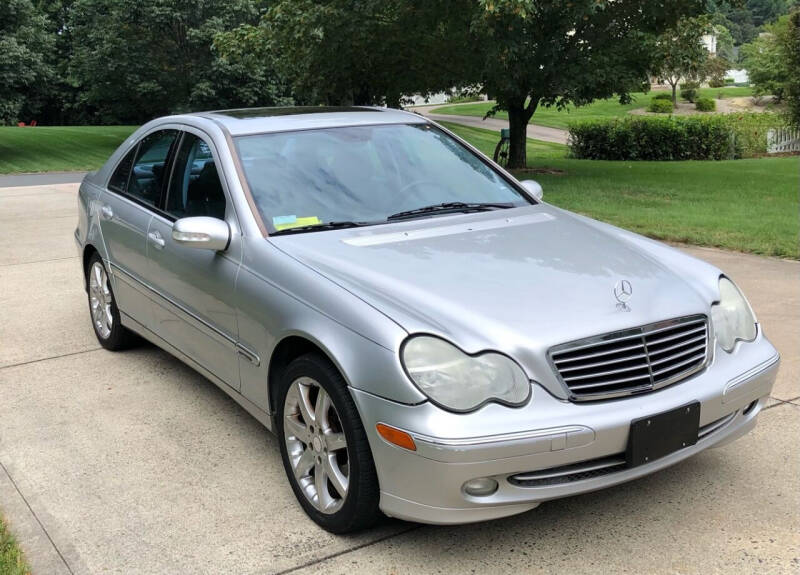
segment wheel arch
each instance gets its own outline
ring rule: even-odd
[[[319,342],[306,334],[292,333],[282,338],[273,349],[269,359],[267,375],[269,410],[273,415],[277,413],[276,392],[278,383],[283,372],[291,362],[300,357],[309,353],[317,353],[328,360],[349,385],[348,379],[344,371],[328,349]]]
[[[82,257],[82,266],[84,283],[84,287],[88,292],[88,280],[87,282],[89,264],[93,255],[95,254],[99,254],[99,252],[95,246],[88,242],[83,248]]]

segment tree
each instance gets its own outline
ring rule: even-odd
[[[571,2],[520,0],[478,0],[471,27],[481,65],[480,78],[487,91],[496,95],[497,107],[508,111],[510,130],[509,168],[526,167],[526,126],[539,106],[585,105],[596,99],[618,95],[622,101],[629,101],[629,93],[647,84],[652,56],[650,48],[653,35],[676,23],[683,14],[702,10],[702,2],[680,1],[658,4],[642,0],[575,0]]]
[[[784,53],[788,61],[788,66],[789,74],[786,86],[786,98],[788,106],[789,122],[800,129],[800,7],[798,7],[790,14],[787,33],[785,38]]]
[[[35,87],[46,85],[52,75],[51,54],[53,47],[53,39],[47,32],[48,23],[46,17],[38,11],[30,0],[3,0],[0,4],[0,124],[14,123],[20,118],[20,114],[29,102],[28,97]],[[32,114],[36,112],[35,106],[28,106],[27,113]],[[34,119],[26,117],[25,120]]]
[[[710,31],[710,25],[707,19],[703,17],[681,19],[676,26],[665,31],[657,40],[655,50],[655,63],[653,72],[659,79],[668,83],[671,87],[673,104],[677,104],[677,86],[682,79],[699,82],[703,79],[707,71],[708,50],[702,42],[702,36]]]
[[[78,105],[101,123],[138,123],[159,115],[196,109],[277,104],[285,101],[282,87],[272,71],[270,61],[248,61],[246,66],[224,60],[212,47],[214,37],[222,31],[258,21],[263,2],[259,0],[75,0],[69,15],[73,53],[69,71],[78,92]]]
[[[777,101],[783,100],[792,69],[790,70],[792,55],[786,53],[789,45],[789,15],[780,18],[775,22],[765,26],[765,32],[752,42],[742,47],[743,63],[754,89],[754,95],[774,95]]]
[[[280,0],[272,5],[259,24],[218,35],[216,45],[229,60],[235,61],[254,53],[274,59],[281,75],[290,80],[293,93],[300,102],[339,105],[400,105],[403,94],[447,90],[460,80],[468,48],[465,44],[469,12],[464,10],[465,2],[441,0],[422,2],[398,0]]]
[[[713,24],[712,31],[716,38],[716,55],[723,58],[728,62],[734,62],[736,55],[734,48],[734,39],[730,32],[724,25],[718,24]]]
[[[730,31],[736,46],[749,42],[757,35],[757,28],[753,22],[753,17],[751,12],[747,8],[742,0],[709,0],[708,5],[708,11],[712,16],[712,22],[717,25],[721,25]]]
[[[747,0],[746,6],[752,16],[753,24],[757,27],[774,21],[783,15],[787,14],[789,7],[787,0]]]

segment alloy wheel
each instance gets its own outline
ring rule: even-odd
[[[293,381],[285,397],[282,422],[285,442],[289,461],[300,489],[311,504],[322,513],[333,514],[341,508],[347,496],[349,484],[350,464],[347,442],[339,416],[328,393],[313,378],[301,377]]]
[[[104,268],[100,262],[95,262],[90,269],[89,278],[89,293],[90,307],[93,323],[96,331],[101,338],[106,339],[110,336],[113,325],[112,305],[113,299],[108,283],[108,277]]]

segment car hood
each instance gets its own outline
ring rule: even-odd
[[[465,215],[443,216],[379,226],[271,237],[273,244],[383,312],[410,333],[424,332],[443,336],[470,353],[496,348],[533,366],[549,346],[588,336],[697,313],[708,313],[710,299],[693,285],[646,250],[584,218],[542,203],[534,206]],[[631,283],[632,295],[623,309],[614,295],[614,287],[623,279]]]

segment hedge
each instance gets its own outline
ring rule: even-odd
[[[650,100],[667,100],[672,101],[672,96],[670,93],[666,92],[659,92],[652,96]]]
[[[661,117],[649,116],[593,121],[571,124],[569,128],[569,153],[572,158],[603,160],[717,160],[750,157],[766,153],[766,133],[769,128],[782,125],[777,114],[740,114],[699,116],[679,116]]]
[[[704,112],[708,112],[716,110],[716,105],[714,100],[710,98],[700,97],[695,102],[695,106],[698,111]]]
[[[672,100],[658,99],[651,99],[647,109],[649,112],[662,113],[672,113],[674,108]]]
[[[699,83],[695,82],[686,82],[680,85],[680,97],[683,99],[693,103],[695,99],[699,93]]]

